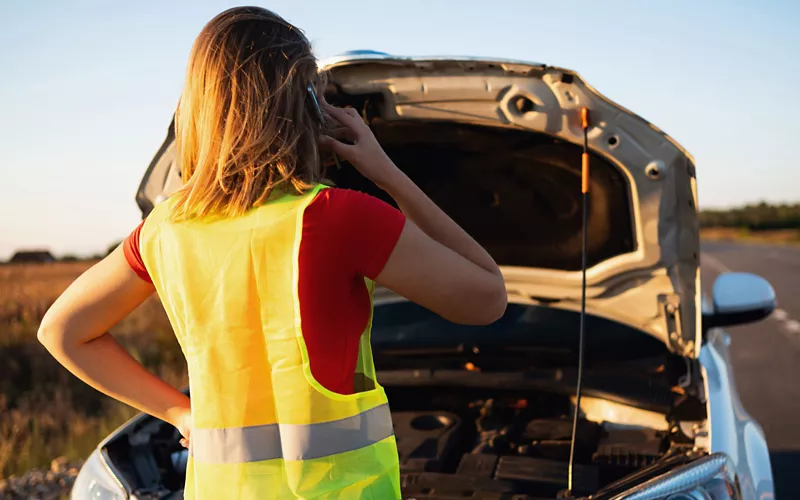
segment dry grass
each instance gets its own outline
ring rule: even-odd
[[[776,244],[800,244],[800,229],[783,229],[751,231],[745,228],[736,228],[710,227],[701,229],[701,238],[712,241],[735,241],[765,243]]]
[[[90,266],[92,262],[71,262],[67,263],[0,265],[0,407],[0,478],[21,473],[33,467],[46,467],[52,458],[63,455],[71,459],[85,457],[102,438],[133,415],[135,411],[91,389],[63,369],[36,340],[36,332],[42,316],[59,295],[76,277]],[[139,361],[177,387],[186,384],[185,363],[161,305],[156,298],[151,298],[111,331]]]

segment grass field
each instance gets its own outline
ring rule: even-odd
[[[751,231],[745,228],[710,227],[701,229],[700,238],[712,241],[732,241],[775,244],[796,245],[800,245],[800,229],[782,229]]]
[[[37,341],[36,331],[45,312],[63,290],[93,263],[89,262],[62,262],[47,264],[0,265],[0,478],[21,473],[33,467],[46,467],[54,457],[65,456],[70,459],[85,457],[103,437],[133,415],[135,411],[91,389],[61,367]],[[184,359],[160,304],[155,297],[149,299],[111,332],[143,364],[177,387],[187,384]]]

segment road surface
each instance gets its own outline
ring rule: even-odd
[[[778,308],[770,317],[758,323],[726,329],[732,338],[731,356],[735,371],[736,383],[744,408],[763,426],[771,451],[773,471],[775,478],[777,500],[800,498],[800,248],[759,245],[709,242],[702,244],[701,267],[704,292],[710,297],[714,278],[720,273],[731,271],[748,272],[760,275],[771,283],[776,292]]]

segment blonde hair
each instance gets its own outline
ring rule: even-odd
[[[260,7],[236,7],[219,14],[204,27],[192,47],[184,86],[176,114],[175,127],[178,167],[185,184],[176,194],[171,216],[176,221],[210,215],[237,216],[264,202],[274,190],[301,194],[320,182],[324,174],[316,143],[324,125],[308,93],[308,84],[320,89],[324,83],[309,42],[302,32],[276,14]]]

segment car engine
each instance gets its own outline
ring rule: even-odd
[[[446,500],[468,498],[480,500],[530,500],[563,496],[567,482],[567,467],[572,427],[570,398],[566,395],[543,392],[525,393],[521,391],[478,388],[388,387],[400,463],[403,499]],[[655,466],[666,458],[691,451],[693,444],[677,427],[658,429],[580,419],[577,432],[573,495],[587,495],[638,471]],[[188,452],[179,445],[177,432],[169,425],[150,419],[148,423],[107,443],[106,450],[113,465],[132,487],[137,499],[181,499]]]
[[[443,401],[438,402],[449,410],[395,411],[393,415],[401,469],[404,498],[448,499],[455,498],[496,499],[555,498],[566,488],[572,424],[569,399],[564,396],[542,394],[524,396],[493,391],[492,398],[468,399],[452,406]],[[576,444],[575,493],[584,494],[594,493],[604,486],[636,471],[654,464],[666,454],[687,447],[673,441],[673,435],[667,431],[581,419],[578,426]],[[403,401],[403,395],[393,399]]]

